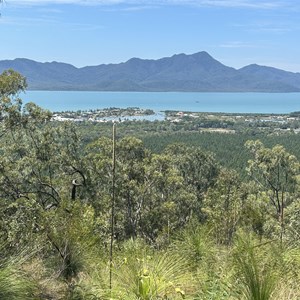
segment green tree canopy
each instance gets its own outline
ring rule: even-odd
[[[249,160],[247,170],[252,179],[258,184],[259,188],[267,193],[271,204],[274,208],[275,212],[275,216],[279,222],[281,227],[281,238],[284,230],[284,211],[294,200],[293,196],[297,186],[300,172],[300,166],[299,162],[295,156],[288,153],[284,147],[280,145],[277,145],[272,148],[267,148],[258,140],[256,141],[247,141],[246,146],[250,151],[252,153],[253,159]]]

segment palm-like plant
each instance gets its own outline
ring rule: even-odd
[[[155,254],[151,251],[144,248],[140,249],[135,248],[133,240],[133,248],[125,250],[125,256],[122,264],[117,267],[115,271],[115,275],[116,279],[115,284],[118,289],[122,294],[122,299],[154,300],[159,299],[182,299],[187,296],[192,285],[189,268],[187,262],[184,258],[169,252],[156,252]],[[186,289],[189,285],[189,290]]]
[[[212,262],[211,261],[215,255],[215,246],[212,240],[209,228],[198,224],[195,222],[191,222],[190,224],[176,235],[176,239],[170,246],[173,251],[179,255],[185,257],[193,269],[195,269],[204,264],[208,261]]]
[[[237,239],[233,254],[233,261],[236,269],[237,279],[241,286],[242,292],[246,300],[267,300],[271,299],[272,294],[274,291],[276,283],[276,276],[274,268],[274,264],[271,257],[270,259],[268,248],[269,244],[261,244],[261,246],[255,244],[253,237],[244,235],[240,235]]]

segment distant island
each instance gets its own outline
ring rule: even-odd
[[[155,60],[133,58],[124,63],[114,64],[104,64],[96,66],[90,66],[79,68],[69,64],[57,62],[49,62],[43,63],[21,58],[13,60],[0,60],[0,73],[7,69],[13,69],[26,76],[28,83],[28,89],[33,90],[100,91],[129,91],[152,92],[274,92],[300,92],[300,73],[289,72],[271,67],[261,66],[254,64],[238,69],[226,66],[212,57],[208,53],[203,51],[191,55],[179,54]]]

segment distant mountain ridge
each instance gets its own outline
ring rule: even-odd
[[[124,63],[114,64],[105,64],[80,68],[65,63],[53,62],[42,63],[27,59],[21,58],[13,60],[0,60],[0,73],[7,69],[11,68],[21,73],[27,78],[29,90],[72,90],[95,91],[172,91],[195,92],[300,92],[300,73],[293,73],[270,67],[260,66],[255,64],[246,66],[240,69],[236,69],[226,66],[212,57],[208,53],[203,51],[191,55],[179,54],[155,60],[133,58]]]

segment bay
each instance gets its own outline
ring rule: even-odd
[[[54,112],[69,111],[88,110],[115,107],[120,108],[133,107],[146,108],[152,109],[156,112],[168,110],[200,112],[246,113],[289,113],[295,111],[300,111],[300,93],[197,93],[175,92],[100,92],[78,91],[28,91],[20,96],[24,103],[33,102],[44,108]]]

